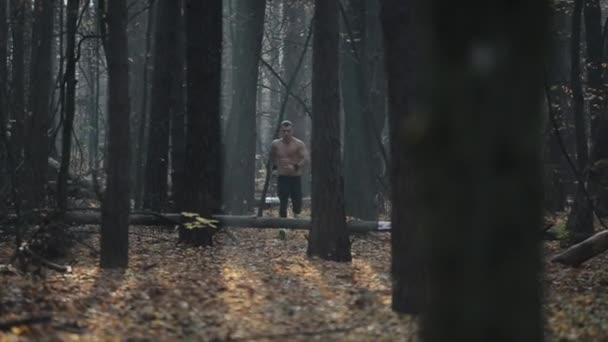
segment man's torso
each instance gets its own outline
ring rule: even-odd
[[[290,142],[286,143],[281,139],[274,140],[273,143],[276,149],[276,162],[278,170],[278,174],[282,176],[301,176],[302,173],[301,168],[296,167],[295,165],[300,162],[302,158],[300,149],[302,148],[303,142],[296,138],[292,138]]]

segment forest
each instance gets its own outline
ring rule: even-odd
[[[607,341],[608,335],[608,169],[608,0],[481,1],[409,0],[0,0],[0,341]]]

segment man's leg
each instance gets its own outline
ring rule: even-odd
[[[291,187],[291,192],[292,206],[294,217],[296,217],[301,213],[302,207],[302,195],[301,182],[301,178],[302,177],[298,176],[297,177],[293,177]]]
[[[290,191],[287,177],[279,176],[277,180],[277,192],[280,202],[279,216],[285,218],[283,217],[287,217],[287,210],[288,202]]]

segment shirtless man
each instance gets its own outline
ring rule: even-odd
[[[308,153],[305,144],[300,140],[293,136],[293,126],[291,122],[286,120],[281,123],[280,130],[281,138],[273,141],[271,147],[271,161],[278,171],[277,191],[280,203],[279,217],[287,217],[288,198],[291,196],[294,218],[300,214],[302,207],[302,198],[301,183],[302,169],[308,159]]]

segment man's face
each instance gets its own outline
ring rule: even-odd
[[[281,135],[284,140],[289,140],[292,138],[293,130],[292,132],[292,127],[281,127]]]

